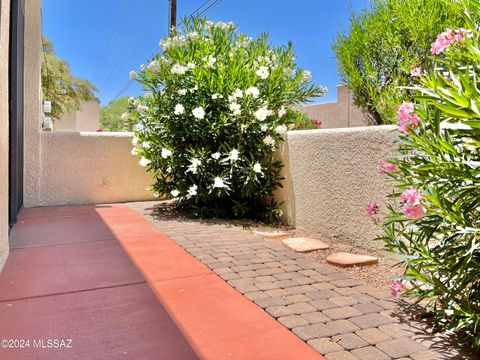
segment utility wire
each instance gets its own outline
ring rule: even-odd
[[[111,38],[110,42],[105,51],[99,64],[94,73],[92,82],[93,80],[94,82],[101,73],[106,64],[106,60],[109,58],[108,54],[112,51],[120,36],[132,11],[133,7],[137,0],[132,0],[126,14],[124,16],[119,29],[115,36]]]
[[[220,3],[223,0],[207,0],[199,7],[191,13],[188,17],[181,21],[177,28],[179,28],[184,25],[185,21],[183,20],[192,18],[196,15],[200,15],[199,16],[203,15],[207,13],[209,9],[211,9]],[[134,80],[130,79],[120,90],[116,95],[114,98],[114,100],[121,96],[134,82]],[[158,54],[159,44],[152,53],[151,58]],[[210,5],[200,12],[199,11],[210,2],[212,2]]]

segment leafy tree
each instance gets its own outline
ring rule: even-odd
[[[100,108],[100,121],[101,129],[107,131],[132,131],[132,125],[126,120],[124,115],[122,115],[128,111],[128,105],[129,97],[122,97],[117,99],[110,101],[107,105]]]
[[[352,13],[349,31],[339,33],[332,47],[336,54],[338,67],[342,81],[353,91],[354,101],[369,117],[372,124],[388,124],[394,117],[395,106],[399,101],[411,98],[411,91],[400,88],[409,84],[412,70],[415,66],[427,68],[433,64],[429,52],[429,48],[436,35],[448,27],[456,27],[462,23],[461,14],[445,0],[372,0],[370,8],[358,14]]]
[[[59,119],[62,115],[79,109],[81,101],[87,101],[98,100],[94,93],[97,89],[92,83],[87,80],[75,77],[71,74],[71,70],[67,61],[57,57],[52,42],[43,36],[43,47],[41,57],[41,77],[43,97],[46,100],[51,101],[52,105],[52,109],[51,114],[53,119]]]

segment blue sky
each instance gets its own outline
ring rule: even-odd
[[[52,40],[58,56],[67,60],[71,66],[73,74],[91,81],[99,88],[98,96],[103,105],[114,99],[123,88],[121,96],[139,94],[141,90],[136,82],[125,89],[129,81],[128,72],[146,61],[158,47],[159,39],[165,35],[168,29],[168,0],[88,0],[76,1],[54,0],[43,0],[43,33]],[[316,84],[328,87],[329,93],[325,97],[317,99],[313,102],[331,101],[336,99],[335,87],[340,81],[338,76],[334,53],[331,49],[331,44],[337,32],[348,27],[351,9],[357,11],[368,6],[369,0],[221,0],[205,14],[213,20],[232,21],[238,25],[241,31],[253,37],[263,32],[268,32],[272,43],[279,45],[292,40],[297,57],[297,62],[300,67],[311,70]],[[177,0],[177,16],[181,18],[191,13],[208,0]]]

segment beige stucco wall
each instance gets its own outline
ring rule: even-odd
[[[368,125],[368,121],[366,117],[359,108],[354,105],[351,91],[345,85],[339,85],[336,87],[337,95],[337,101],[308,105],[302,107],[301,109],[310,119],[317,120],[322,120],[322,129],[356,127]]]
[[[145,171],[138,163],[138,158],[131,154],[131,133],[54,132],[42,132],[41,167],[42,171],[39,175],[39,191],[31,201],[29,206],[46,206],[88,204],[148,200],[153,199],[151,192],[144,189],[152,184],[152,176]]]
[[[283,221],[301,230],[313,231],[333,243],[337,239],[367,248],[375,248],[381,246],[374,239],[380,230],[364,212],[366,204],[371,201],[377,201],[381,206],[385,204],[386,197],[392,190],[376,172],[376,164],[379,159],[384,159],[392,155],[395,147],[396,132],[394,126],[369,126],[363,127],[340,129],[295,131],[288,132],[288,143],[283,155],[286,179],[284,186],[276,195],[276,201],[283,201]]]
[[[53,131],[95,131],[100,128],[100,105],[98,101],[90,101],[88,102],[82,102],[80,105],[80,109],[69,113],[54,122]]]
[[[9,26],[10,4],[10,0],[0,0],[0,273],[4,265],[9,252],[8,239],[8,232],[9,228],[8,219],[8,166],[9,160],[8,139],[9,129],[8,90],[9,84],[8,80],[9,62]]]

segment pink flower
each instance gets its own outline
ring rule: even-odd
[[[368,216],[373,216],[379,213],[380,206],[379,205],[377,202],[369,202],[366,207],[365,210]]]
[[[422,200],[423,196],[419,191],[412,187],[409,187],[408,189],[404,191],[401,195],[401,199],[402,203],[409,205],[417,205],[421,202],[419,201]]]
[[[377,171],[378,175],[382,175],[388,173],[396,171],[397,169],[396,165],[385,161],[383,160],[379,160],[377,164]]]
[[[403,213],[407,216],[412,217],[418,219],[422,218],[426,211],[426,209],[420,204],[416,204],[418,205],[406,205],[403,210]]]
[[[424,75],[425,75],[425,71],[420,67],[416,65],[413,65],[410,73],[411,77],[420,77]]]
[[[455,30],[448,28],[446,30],[438,35],[435,41],[431,44],[431,48],[430,50],[432,54],[439,54],[452,45],[456,45],[461,42],[464,42],[466,38],[471,38],[473,35],[472,31],[462,28]]]
[[[391,280],[390,286],[391,294],[394,298],[395,297],[397,296],[399,291],[401,290],[403,286],[401,281],[397,279],[392,281]]]
[[[406,133],[411,129],[415,129],[418,125],[420,118],[417,114],[414,113],[414,107],[413,103],[405,103],[405,102],[397,107],[397,116],[399,128],[399,131]]]
[[[97,129],[96,132],[103,132],[103,130],[101,129]]]

